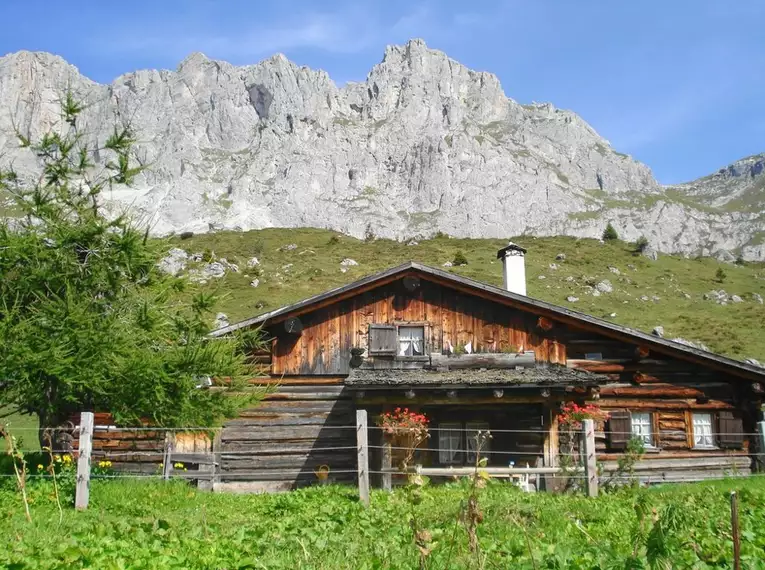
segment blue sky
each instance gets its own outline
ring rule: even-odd
[[[336,2],[237,0],[164,0],[120,2],[82,0],[76,3],[47,0],[0,0],[0,21],[8,22],[0,36],[0,55],[22,49],[51,51],[62,56],[94,80],[107,83],[120,74],[140,68],[157,67],[174,69],[189,52],[197,51],[238,64],[254,63],[279,51],[300,64],[324,68],[337,83],[363,79],[371,67],[381,59],[385,45],[417,37],[472,68],[497,73],[507,95],[523,103],[542,100],[576,111],[619,151],[629,153],[650,166],[661,183],[674,183],[705,175],[738,158],[765,151],[765,0],[506,0],[464,2],[419,0],[378,2],[361,0]]]

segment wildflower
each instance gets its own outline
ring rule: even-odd
[[[37,467],[38,470],[42,471],[44,468],[45,467],[41,464],[38,464]]]
[[[64,455],[61,459],[64,464],[68,464],[72,463],[73,460],[71,456],[69,455]]]
[[[177,463],[176,463],[172,466],[176,469],[182,469],[184,468],[184,464],[179,462]]]
[[[56,454],[54,457],[55,462],[60,463],[62,462],[62,459],[60,455]]]

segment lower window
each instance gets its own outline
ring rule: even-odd
[[[652,428],[652,420],[651,413],[641,412],[633,412],[631,415],[631,430],[633,437],[640,439],[646,448],[654,447]]]
[[[694,448],[704,449],[705,448],[716,448],[713,430],[713,417],[711,413],[693,413],[693,428]]]
[[[489,423],[480,421],[469,421],[464,423],[460,422],[443,422],[438,424],[438,462],[443,465],[460,465],[464,463],[472,466],[480,454],[478,450],[480,445],[480,452],[487,452],[489,448],[489,438],[479,438],[479,433],[489,432]]]

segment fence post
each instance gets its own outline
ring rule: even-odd
[[[222,432],[223,428],[222,427],[217,432],[212,442],[213,470],[211,490],[215,491],[221,480],[221,462],[222,454],[221,450],[222,442]]]
[[[381,457],[381,471],[383,472],[381,477],[382,489],[386,491],[392,491],[392,474],[390,470],[392,467],[392,444],[383,434],[383,441]]]
[[[169,481],[172,470],[172,454],[174,450],[174,444],[175,440],[173,432],[166,431],[165,436],[165,441],[163,459],[163,479]]]
[[[596,459],[594,419],[584,419],[582,423],[581,440],[582,456],[584,467],[585,480],[587,495],[595,498],[598,494],[598,481]]]
[[[757,458],[756,464],[760,472],[765,470],[765,421],[757,421],[758,445],[757,451],[759,454]]]
[[[733,543],[734,565],[734,570],[741,570],[740,544],[739,523],[737,494],[735,490],[730,493],[731,521]]]
[[[75,507],[78,511],[87,509],[89,501],[89,488],[93,431],[94,425],[94,414],[91,412],[82,412],[80,417],[77,471],[76,486]]]
[[[370,490],[369,483],[369,467],[368,444],[368,431],[367,410],[357,410],[356,416],[358,467],[358,475],[359,497],[361,502],[365,505],[369,505],[369,494]]]

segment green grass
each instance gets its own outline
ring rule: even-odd
[[[621,492],[592,499],[580,495],[526,494],[506,484],[492,482],[476,495],[483,519],[477,527],[479,554],[471,554],[465,529],[457,517],[468,492],[464,483],[425,489],[414,508],[401,489],[392,493],[372,492],[371,506],[365,510],[357,501],[357,491],[350,487],[316,487],[281,495],[235,495],[200,493],[178,482],[92,481],[90,507],[86,512],[76,512],[66,505],[61,525],[49,484],[30,483],[32,523],[25,522],[20,499],[9,480],[0,489],[4,533],[0,533],[0,567],[20,569],[235,569],[377,570],[418,568],[418,552],[412,541],[409,519],[414,514],[429,548],[428,569],[514,568],[534,569],[648,568],[645,539],[634,542],[640,528],[636,505],[646,504],[645,531],[650,531],[655,517],[664,522],[674,513],[678,524],[663,536],[654,536],[653,552],[665,547],[671,568],[730,568],[732,556],[729,516],[729,490],[739,491],[743,568],[763,568],[765,553],[765,484],[761,478],[661,487],[639,492]],[[624,564],[636,552],[639,563]]]
[[[628,244],[621,242],[602,244],[596,240],[561,237],[539,238],[521,236],[512,239],[527,248],[528,295],[646,331],[658,325],[664,326],[666,334],[703,342],[715,351],[737,358],[753,357],[765,361],[765,306],[753,302],[750,295],[755,292],[765,297],[765,264],[727,265],[710,258],[696,260],[663,255],[655,262],[633,255]],[[242,272],[230,273],[211,286],[224,295],[220,308],[233,322],[274,309],[410,260],[437,267],[453,259],[458,249],[465,253],[469,265],[448,269],[457,274],[501,286],[501,262],[496,259],[496,251],[506,244],[506,240],[441,238],[419,241],[419,245],[411,246],[391,240],[362,241],[330,231],[317,229],[267,229],[247,232],[224,232],[194,236],[186,241],[174,240],[174,244],[191,252],[201,252],[209,248],[217,255],[239,263]],[[721,288],[745,298],[744,303],[721,306],[702,299],[704,292]],[[597,297],[586,295],[586,281],[609,279],[615,287],[615,292]],[[261,260],[259,288],[249,287],[254,274],[246,272],[246,260],[255,255]],[[342,274],[339,263],[347,257],[360,263]],[[727,277],[724,283],[718,283],[714,276],[719,267],[724,267]],[[661,297],[658,302],[639,300],[644,295]],[[298,246],[293,251],[281,251],[280,247],[292,243]],[[566,253],[566,262],[555,262],[557,253]],[[571,294],[581,300],[572,304],[564,300]],[[609,266],[615,266],[622,275],[611,274]],[[549,270],[549,263],[558,263],[559,270]],[[336,244],[329,240],[337,235]]]
[[[36,451],[40,450],[38,433],[39,423],[36,416],[18,414],[14,414],[7,417],[0,418],[0,424],[7,424],[12,434],[18,438],[19,442],[19,447],[25,450]],[[2,439],[0,439],[0,445],[3,445]],[[0,409],[0,416],[2,416],[2,409]]]

